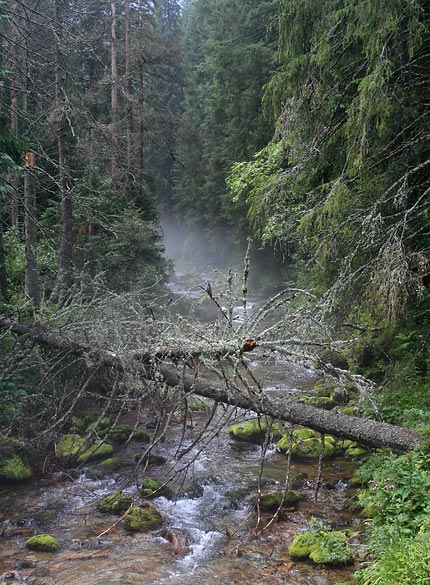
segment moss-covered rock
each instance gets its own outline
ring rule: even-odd
[[[17,439],[5,436],[0,436],[0,458],[4,458],[11,457],[18,454],[22,453],[25,449],[25,443]]]
[[[145,532],[155,530],[161,527],[163,523],[162,515],[155,509],[151,507],[133,507],[127,514],[124,519],[124,524],[126,529],[132,532]]]
[[[33,551],[48,552],[55,552],[59,549],[59,544],[55,538],[49,534],[40,534],[31,537],[25,541],[25,545],[28,549]]]
[[[236,440],[256,444],[261,444],[265,439],[266,433],[269,427],[268,421],[256,419],[251,421],[231,425],[228,430],[230,437]],[[273,425],[271,431],[275,440],[282,436],[278,425]]]
[[[282,506],[292,506],[298,503],[302,499],[300,494],[293,490],[289,490],[286,492],[279,491],[277,492],[273,492],[262,496],[260,502],[263,509],[268,511],[272,511],[278,509],[282,502]]]
[[[85,441],[79,434],[74,433],[72,434],[66,434],[61,436],[57,445],[56,446],[56,453],[59,458],[64,459],[70,459],[77,458],[80,453],[84,450],[85,446]]]
[[[118,458],[109,458],[101,462],[101,466],[104,470],[109,471],[116,471],[121,468],[122,464],[121,460]]]
[[[167,495],[168,491],[163,482],[159,480],[152,478],[145,478],[142,482],[140,493],[141,496],[147,498],[163,495]]]
[[[369,453],[369,448],[366,446],[355,442],[351,442],[351,444],[346,448],[345,453],[346,456],[355,458],[356,457],[360,457]]]
[[[315,564],[322,565],[340,566],[350,564],[353,559],[352,551],[347,543],[347,538],[346,534],[340,531],[333,532],[322,530],[315,531],[307,531],[295,536],[289,547],[289,552],[293,559],[298,560],[303,560],[310,558]]]
[[[103,498],[98,502],[96,506],[98,511],[104,514],[115,514],[119,515],[123,513],[129,509],[133,502],[133,498],[124,494],[117,492],[118,493],[111,494]]]
[[[297,429],[292,433],[291,446],[292,455],[298,458],[318,458],[320,454],[322,442],[320,437],[312,429]],[[324,457],[332,457],[335,453],[335,438],[331,436],[327,435],[324,441]],[[289,449],[290,439],[289,435],[284,435],[279,441],[277,445],[279,450],[283,453],[288,453]]]
[[[133,429],[128,426],[123,426],[119,425],[114,427],[110,429],[109,434],[109,439],[116,443],[124,443],[131,437],[133,433]]]
[[[344,370],[349,370],[349,364],[347,358],[338,351],[327,348],[321,352],[320,356],[322,361],[330,364],[334,367]]]
[[[324,409],[325,410],[329,410],[333,409],[336,405],[337,404],[335,400],[331,397],[321,396],[312,396],[307,399],[307,403],[318,408]]]
[[[56,448],[57,456],[62,459],[84,463],[91,460],[96,460],[105,459],[111,457],[113,453],[113,446],[101,440],[94,442],[87,447],[84,438],[77,434],[67,434],[61,436]]]
[[[32,472],[30,467],[26,464],[20,456],[16,455],[14,456],[0,459],[0,480],[15,481],[24,481],[28,479],[32,476]]]
[[[315,541],[315,537],[312,533],[304,532],[295,536],[289,546],[289,553],[294,560],[303,560],[308,558],[312,551],[314,546]]]
[[[137,429],[133,432],[132,436],[132,440],[138,442],[142,442],[146,443],[150,442],[151,438],[150,433],[147,431],[143,429]]]
[[[106,459],[112,456],[114,451],[113,446],[100,440],[101,441],[97,441],[87,448],[78,458],[79,463],[84,463],[88,461]]]
[[[207,405],[202,401],[194,401],[189,404],[189,409],[194,412],[205,412],[207,409]]]
[[[327,532],[319,536],[312,551],[310,552],[309,557],[315,564],[320,565],[342,566],[352,563],[353,557],[352,552],[347,543],[347,538],[345,533],[338,531],[336,532]]]
[[[137,462],[142,460],[142,462],[145,466],[146,464],[151,465],[158,466],[163,465],[166,463],[167,459],[163,456],[151,453],[142,457],[143,454],[136,454],[134,459],[136,463]]]

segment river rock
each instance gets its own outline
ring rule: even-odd
[[[318,458],[320,455],[322,442],[320,436],[314,431],[308,428],[304,428],[293,431],[291,441],[289,435],[284,435],[279,441],[277,445],[278,449],[283,453],[287,454],[291,445],[291,452],[294,457],[307,459]],[[324,446],[324,456],[329,457],[334,456],[336,439],[329,435],[325,435]]]
[[[125,517],[124,522],[125,527],[128,531],[135,532],[145,532],[154,530],[160,528],[163,522],[161,514],[154,508],[150,507],[132,507]]]
[[[59,549],[59,544],[55,538],[49,534],[41,534],[30,537],[25,543],[26,546],[29,550],[45,552],[55,552]]]
[[[156,497],[162,495],[166,496],[168,493],[168,489],[164,486],[164,482],[161,481],[154,478],[145,478],[142,482],[140,493],[141,496],[147,498]]]
[[[345,533],[340,531],[334,531],[332,532],[321,529],[317,531],[306,531],[295,536],[289,546],[289,553],[294,560],[304,560],[308,558],[318,565],[339,566],[350,564],[353,559],[352,552],[347,542],[347,537]]]
[[[272,511],[278,509],[282,502],[282,506],[291,506],[295,505],[302,499],[301,495],[297,492],[293,490],[289,490],[286,492],[279,491],[277,492],[273,492],[262,496],[260,502],[263,509],[268,511]]]
[[[121,460],[118,458],[113,457],[115,458],[110,458],[105,460],[100,463],[101,467],[106,471],[116,471],[121,468],[122,464]]]
[[[115,514],[119,515],[128,510],[133,502],[133,498],[124,494],[117,492],[118,493],[111,494],[103,498],[98,502],[96,506],[98,511],[104,514]]]
[[[265,439],[269,426],[266,420],[255,419],[255,420],[235,424],[230,426],[228,430],[230,437],[236,440],[256,444],[261,444]],[[271,429],[274,438],[276,439],[281,437],[281,432],[278,425],[273,425]]]

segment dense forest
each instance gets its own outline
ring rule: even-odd
[[[209,427],[220,402],[270,417],[269,431],[277,418],[321,432],[321,462],[327,433],[372,447],[358,467],[355,512],[368,519],[366,558],[353,578],[359,585],[429,583],[430,409],[429,354],[430,314],[430,2],[419,0],[0,0],[0,484],[42,476],[56,468],[60,436],[77,436],[87,450],[107,443],[128,411],[148,409],[157,414],[157,431],[145,457],[161,439],[178,410],[186,410],[194,393],[215,401]],[[318,373],[322,401],[271,401],[254,375],[246,354],[254,351],[313,367]],[[176,267],[163,250],[163,230],[177,232],[176,254],[198,270],[205,264],[226,270],[220,280],[199,285],[198,309],[190,309],[184,299],[175,302],[167,285]],[[90,403],[99,407],[86,429],[79,426]],[[114,421],[104,442],[99,423],[108,419]],[[243,320],[238,324],[233,317],[234,303],[242,306]],[[257,300],[252,313],[248,306],[248,287]],[[68,463],[78,464],[69,446]]]

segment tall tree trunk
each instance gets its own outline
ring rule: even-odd
[[[131,56],[130,22],[130,4],[129,0],[125,0],[125,77],[126,107],[127,141],[127,195],[130,197],[133,191],[134,150],[133,139],[133,112],[132,89]]]
[[[60,237],[60,259],[55,286],[51,296],[51,302],[61,302],[72,282],[72,251],[73,241],[72,237],[73,221],[73,213],[71,195],[68,180],[68,169],[66,151],[66,119],[65,110],[66,106],[65,99],[65,66],[60,44],[62,36],[61,16],[58,3],[54,0],[55,30],[56,43],[55,52],[55,73],[56,109],[58,118],[57,127],[58,169],[61,205],[60,210],[61,214]]]
[[[17,80],[18,76],[18,40],[17,20],[18,2],[14,0],[11,5],[11,40],[10,53],[14,56],[11,65],[12,76],[10,93],[11,101],[11,133],[13,137],[17,138],[19,133],[19,122],[18,113],[19,109]],[[19,227],[19,199],[20,177],[16,175],[12,177],[10,182],[13,186],[10,195],[10,218],[12,227]]]
[[[32,165],[28,158],[24,175],[24,217],[25,239],[26,262],[25,273],[25,294],[31,301],[35,309],[39,308],[40,300],[37,261],[37,252],[36,248],[37,240],[36,205],[35,199],[34,178]],[[28,153],[27,157],[30,155],[33,153]]]
[[[118,80],[117,57],[117,34],[116,29],[117,23],[116,4],[116,0],[112,0],[111,3],[111,116],[112,140],[111,178],[115,183],[118,178],[118,134],[119,119],[118,96]]]
[[[6,261],[4,245],[3,230],[3,218],[0,212],[0,294],[4,301],[8,301],[8,284],[6,266]]]

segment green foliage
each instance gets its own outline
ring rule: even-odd
[[[20,456],[16,455],[15,456],[6,458],[0,459],[0,479],[10,481],[22,481],[26,480],[30,478],[32,474],[30,467],[24,462]]]
[[[18,386],[12,381],[0,380],[0,425],[7,425],[16,413],[20,412],[27,402],[29,393],[23,388]]]
[[[398,533],[408,536],[417,532],[426,520],[430,510],[430,465],[426,454],[416,451],[400,456],[386,454],[372,457],[360,471],[363,478],[370,475],[367,488],[359,492],[359,500],[365,511],[371,515],[375,526],[386,526],[395,525]]]
[[[371,566],[359,571],[356,575],[358,585],[428,585],[430,578],[430,558],[429,554],[430,542],[430,531],[422,531],[412,538],[399,537],[394,540],[388,536],[378,544],[383,544],[377,558]]]
[[[256,3],[250,0],[197,0],[184,7],[184,112],[178,132],[178,157],[181,163],[176,184],[176,207],[188,222],[202,226],[206,229],[209,239],[226,226],[227,245],[225,250],[217,250],[218,256],[224,252],[230,257],[233,244],[245,236],[247,205],[238,200],[232,203],[225,181],[230,168],[234,162],[248,157],[269,141],[273,123],[264,118],[261,105],[262,88],[269,79],[275,56],[276,36],[273,25],[279,6],[277,0],[266,0]]]
[[[356,2],[352,0],[292,0],[281,3],[279,68],[266,88],[265,105],[279,117],[275,137],[266,149],[260,150],[253,161],[235,164],[230,180],[234,195],[248,197],[254,229],[264,242],[273,242],[283,247],[295,261],[302,282],[322,293],[332,290],[331,310],[348,314],[353,307],[366,308],[372,319],[396,321],[426,292],[425,278],[430,252],[428,232],[429,196],[428,149],[420,129],[430,122],[425,104],[426,89],[430,84],[430,70],[415,65],[425,61],[429,44],[428,7],[417,0],[383,0],[376,2]],[[282,144],[283,161],[271,168],[269,154],[276,144]]]

